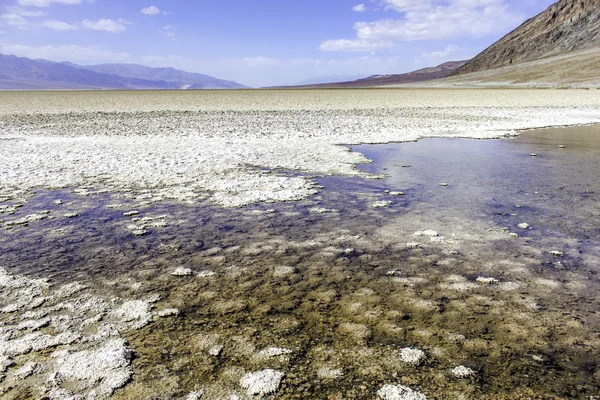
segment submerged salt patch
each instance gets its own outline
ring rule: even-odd
[[[343,370],[339,368],[335,369],[328,367],[321,367],[317,372],[317,376],[322,379],[338,379],[344,376],[344,374]]]
[[[258,395],[260,396],[273,393],[278,390],[282,379],[284,375],[283,373],[272,369],[267,369],[257,372],[245,374],[240,380],[240,386],[247,390],[248,395]]]
[[[425,395],[417,391],[405,386],[401,385],[393,385],[389,384],[383,386],[377,393],[380,399],[385,400],[428,400]]]
[[[439,236],[438,232],[437,232],[433,230],[425,230],[423,231],[418,231],[413,234],[413,236],[418,237],[424,237],[422,236],[429,237],[437,237]]]
[[[277,347],[269,347],[260,351],[257,355],[257,357],[262,358],[267,358],[274,357],[291,354],[293,351],[289,349]]]
[[[139,329],[152,321],[151,307],[152,308],[151,304],[145,301],[137,300],[132,300],[124,303],[118,308],[109,312],[109,317],[116,319],[124,328],[133,329]]]
[[[314,207],[309,210],[310,213],[320,214],[329,213],[336,213],[339,211],[335,209],[330,209],[319,207]]]

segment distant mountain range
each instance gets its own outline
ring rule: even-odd
[[[446,77],[454,72],[460,67],[467,63],[467,61],[451,61],[438,66],[420,69],[412,72],[401,74],[376,75],[365,78],[343,82],[333,82],[309,85],[293,86],[296,88],[352,88],[373,87],[430,81]]]
[[[234,89],[245,88],[245,86],[232,81],[221,80],[207,75],[186,72],[170,68],[152,68],[134,64],[107,64],[88,66],[83,66],[65,62],[61,63],[38,59],[34,60],[26,58],[0,54],[0,89],[114,89],[168,89],[172,90],[181,89]]]

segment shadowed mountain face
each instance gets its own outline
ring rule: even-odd
[[[338,82],[310,85],[294,86],[298,88],[350,88],[373,87],[408,83],[423,82],[443,78],[449,75],[468,61],[452,61],[440,65],[436,67],[425,68],[408,73],[402,74],[376,75],[362,79],[345,82]]]
[[[204,75],[188,73],[171,69],[157,69],[161,70],[169,70],[173,79],[169,80],[151,77],[153,68],[139,66],[141,71],[146,71],[137,76],[131,71],[126,75],[108,72],[98,72],[70,63],[58,63],[45,60],[36,60],[8,55],[0,55],[0,89],[193,89],[216,88],[243,88],[244,86],[228,81],[223,81]],[[112,69],[117,73],[117,68]],[[167,73],[162,75],[167,78]],[[182,79],[176,80],[175,76]],[[203,82],[200,77],[205,77]]]
[[[535,17],[530,19],[478,55],[468,63],[457,70],[453,75],[460,75],[539,59],[563,54],[571,51],[585,49],[600,46],[600,0],[560,0],[545,11]]]

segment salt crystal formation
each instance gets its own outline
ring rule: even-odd
[[[382,387],[377,393],[380,399],[385,400],[428,400],[425,395],[408,387],[400,385],[389,385],[389,384]]]
[[[456,367],[451,371],[454,376],[458,378],[466,378],[471,376],[475,374],[475,372],[471,369],[462,365]]]
[[[283,348],[275,347],[271,347],[264,349],[259,352],[258,355],[259,358],[266,358],[273,357],[290,354],[292,353],[292,350]]]
[[[170,274],[173,276],[188,276],[192,274],[192,270],[189,268],[182,267],[178,267]]]
[[[202,389],[196,391],[190,392],[186,398],[186,400],[200,400],[204,394],[204,390]]]
[[[110,340],[95,349],[78,351],[73,353],[61,352],[55,355],[55,370],[63,380],[74,384],[78,392],[93,389],[95,396],[103,398],[111,395],[115,389],[123,386],[130,379],[132,372],[130,365],[131,351],[127,348],[122,338]]]
[[[180,311],[178,309],[174,308],[166,308],[166,309],[159,311],[158,314],[159,317],[164,317],[175,316],[179,315]]]
[[[240,380],[240,386],[247,390],[248,395],[256,395],[261,396],[276,392],[279,387],[284,374],[281,372],[270,369],[266,369],[253,373],[246,373]]]
[[[488,277],[478,277],[477,279],[476,277],[476,282],[484,284],[487,284],[494,285],[499,283],[499,280],[494,278]]]
[[[420,364],[425,358],[425,353],[421,350],[408,347],[400,350],[400,357],[402,361],[409,364],[416,365]]]
[[[4,387],[18,386],[27,389],[34,398],[48,397],[55,399],[89,398],[106,399],[118,388],[126,384],[132,374],[130,363],[131,353],[120,333],[143,327],[152,320],[150,303],[137,300],[126,301],[116,298],[108,301],[90,294],[86,286],[75,282],[55,288],[44,279],[31,279],[9,273],[0,267],[0,304],[5,305],[0,316],[0,372],[7,373],[4,378]],[[53,327],[48,331],[40,331],[47,326]],[[45,380],[45,385],[40,386],[40,379]]]
[[[384,208],[389,206],[393,204],[393,201],[378,201],[371,204],[372,209],[373,208]]]

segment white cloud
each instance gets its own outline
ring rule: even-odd
[[[71,31],[79,29],[78,25],[73,25],[65,22],[54,20],[47,20],[49,21],[44,21],[43,26],[56,31]]]
[[[140,11],[142,14],[149,15],[156,15],[160,13],[161,12],[159,8],[153,5],[150,6],[145,8],[144,8]]]
[[[387,41],[378,41],[362,40],[360,39],[356,40],[341,39],[337,40],[328,40],[321,43],[319,49],[323,51],[344,51],[367,52],[385,49],[389,49],[395,47],[394,43]]]
[[[435,51],[421,54],[418,61],[423,60],[437,60],[446,58],[452,55],[457,53],[461,48],[455,45],[449,45],[441,51]]]
[[[4,24],[22,29],[28,29],[31,25],[31,23],[27,20],[21,16],[17,14],[2,14],[4,15],[0,15],[0,20],[2,20]]]
[[[365,5],[366,4],[359,4],[353,7],[352,6],[352,11],[357,12],[365,12],[367,9]]]
[[[159,33],[163,34],[165,36],[175,39],[176,35],[174,31],[177,29],[171,25],[166,25],[168,26],[164,26],[161,30],[160,28]]]
[[[53,3],[69,5],[75,5],[80,4],[86,2],[91,2],[95,0],[18,0],[18,4],[22,6],[43,7],[50,7]]]
[[[358,38],[366,40],[395,40],[404,41],[449,39],[459,37],[482,37],[494,32],[502,32],[517,25],[524,17],[513,13],[505,0],[383,0],[387,10],[395,10],[403,15],[401,19],[387,19],[370,22],[357,22],[354,26]]]
[[[86,29],[96,30],[110,32],[115,33],[119,33],[123,32],[127,29],[124,24],[124,21],[120,20],[118,22],[110,19],[101,19],[97,21],[87,20],[82,21],[82,27]]]
[[[15,14],[20,16],[29,17],[40,17],[45,15],[44,12],[37,10],[39,11],[33,11],[25,9],[21,7],[15,6],[7,6],[6,10],[8,14]]]
[[[353,27],[356,32],[356,39],[328,40],[321,44],[320,49],[328,51],[373,51],[390,48],[396,42],[435,40],[447,40],[461,37],[478,38],[494,33],[505,32],[509,29],[514,27],[524,20],[524,16],[512,10],[507,0],[380,0],[384,10],[397,13],[399,17],[378,20],[371,22],[356,22]]]
[[[55,61],[90,62],[104,62],[108,61],[115,62],[131,62],[135,59],[131,54],[108,51],[92,47],[87,47],[75,45],[67,45],[55,46],[51,45],[43,46],[30,46],[14,44],[4,44],[0,43],[0,53],[8,54],[12,54],[23,57],[34,58],[40,58]]]

